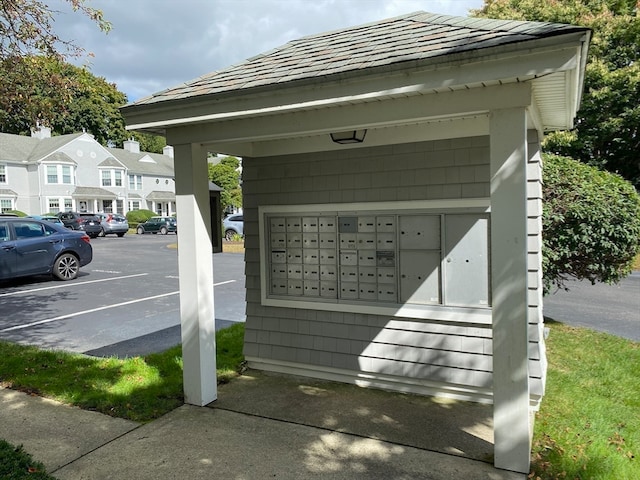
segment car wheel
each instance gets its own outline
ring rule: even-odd
[[[60,280],[71,280],[77,277],[80,266],[78,259],[72,253],[66,253],[58,257],[54,263],[52,272],[55,277]]]
[[[119,233],[117,233],[118,238],[119,237],[122,237],[126,234],[123,232]]]
[[[104,227],[103,229],[102,227],[98,235],[98,236],[103,237],[105,237],[106,233],[105,235]]]
[[[162,226],[164,227],[161,227],[159,233],[162,235],[167,235],[168,231],[166,227]]]
[[[140,234],[138,235],[144,234],[144,228],[142,227],[138,227],[137,230],[137,234]]]
[[[234,230],[229,229],[225,231],[225,239],[229,241],[231,241],[236,233]]]

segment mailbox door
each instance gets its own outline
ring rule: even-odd
[[[440,288],[440,265],[441,261],[439,252],[434,252],[418,250],[407,250],[400,252],[400,296],[401,302],[426,305],[429,304],[439,304],[441,299]]]

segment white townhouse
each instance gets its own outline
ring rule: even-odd
[[[0,133],[0,211],[18,210],[31,214],[53,213],[63,211],[100,212],[124,214],[130,210],[149,209],[161,215],[171,215],[175,213],[175,195],[173,153],[172,147],[166,147],[163,154],[140,152],[139,142],[133,140],[125,141],[123,149],[103,147],[89,133],[79,133],[57,136],[52,136],[49,128],[41,128],[30,137]]]

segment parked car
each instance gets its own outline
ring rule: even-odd
[[[0,280],[44,274],[51,274],[56,278],[62,280],[70,280],[76,278],[81,267],[85,266],[92,261],[93,252],[88,234],[82,231],[72,231],[60,225],[45,221],[23,218],[0,217]]]
[[[95,238],[101,234],[102,228],[100,221],[96,214],[90,213],[64,212],[58,213],[58,218],[62,221],[65,227],[74,230],[81,230],[87,233],[88,237]]]
[[[58,224],[64,226],[63,222],[61,221],[59,217],[52,215],[31,215],[25,218],[31,218],[33,219],[46,221]]]
[[[111,213],[98,213],[97,215],[100,220],[101,228],[100,236],[104,236],[110,234],[116,234],[119,238],[125,235],[129,229],[129,225],[127,219],[123,215]]]
[[[243,236],[244,225],[243,216],[242,214],[235,214],[227,217],[223,220],[224,238],[227,240],[231,240],[235,234],[236,235]]]
[[[155,216],[145,222],[138,225],[136,230],[138,234],[152,233],[154,234],[158,233],[165,235],[170,232],[177,233],[177,221],[175,217]]]

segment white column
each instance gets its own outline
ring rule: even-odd
[[[529,411],[527,275],[527,196],[526,173],[527,160],[526,113],[524,107],[491,111],[490,120],[491,219],[491,268],[492,290],[493,346],[494,452],[494,463],[496,467],[525,473],[529,473],[531,444],[531,429]]]
[[[210,229],[210,216],[207,161],[206,152],[201,145],[174,145],[176,201],[178,228],[178,248],[181,326],[185,403],[202,406],[214,401],[217,397],[216,356],[212,252],[209,233]]]

